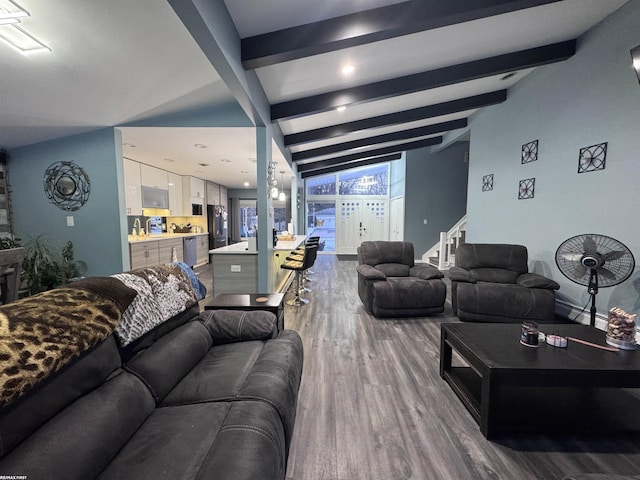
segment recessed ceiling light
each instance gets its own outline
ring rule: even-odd
[[[204,174],[205,172],[201,170],[196,170],[195,173],[199,173]]]
[[[249,187],[250,185],[251,184],[247,181],[246,180],[243,184],[245,187]]]
[[[239,173],[245,174],[249,174],[249,171],[243,170]]]
[[[253,163],[257,163],[257,159],[255,158],[248,158],[249,162]]]
[[[132,148],[136,148],[136,145],[129,143],[124,143],[123,146]]]
[[[345,64],[341,69],[341,73],[346,76],[351,75],[355,70],[355,66],[351,64]]]
[[[346,106],[345,105],[341,105],[336,108],[337,111],[341,113],[345,111],[346,110]]]
[[[510,72],[499,79],[502,81],[509,79],[517,75],[517,72]]]
[[[164,158],[164,161],[172,163],[176,161],[175,160],[170,158]]]
[[[197,143],[193,145],[195,146],[193,147],[200,148],[207,148],[207,145],[198,143]]]
[[[231,163],[231,160],[223,158],[219,160],[221,161],[219,162],[227,163]]]
[[[199,163],[197,164],[203,167],[206,167],[210,165],[206,163]]]

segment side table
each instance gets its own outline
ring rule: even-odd
[[[277,327],[279,332],[284,329],[284,293],[272,293],[262,294],[258,293],[244,294],[233,294],[225,293],[216,295],[211,302],[204,306],[205,310],[215,310],[219,309],[234,310],[262,310],[269,311],[275,314],[277,319]]]

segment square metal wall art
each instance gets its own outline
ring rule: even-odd
[[[483,176],[482,181],[482,192],[494,190],[493,189],[493,185],[494,175],[491,174]]]
[[[534,198],[535,184],[535,178],[520,180],[519,184],[518,199],[530,199]]]
[[[607,142],[594,145],[580,149],[578,164],[578,173],[582,173],[601,170],[605,169],[607,146]]]
[[[523,164],[529,163],[538,160],[538,140],[535,140],[522,145],[521,162]]]

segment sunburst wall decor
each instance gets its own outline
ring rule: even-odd
[[[67,211],[76,211],[88,201],[90,190],[90,181],[88,176],[82,168],[71,162],[60,161],[52,164],[45,170],[44,179],[44,187],[45,193],[50,202],[57,206],[61,209]]]

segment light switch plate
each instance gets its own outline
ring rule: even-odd
[[[73,227],[75,225],[74,222],[74,217],[72,216],[67,216],[66,218],[67,226],[69,227]]]
[[[231,265],[231,272],[241,272],[241,265]]]

